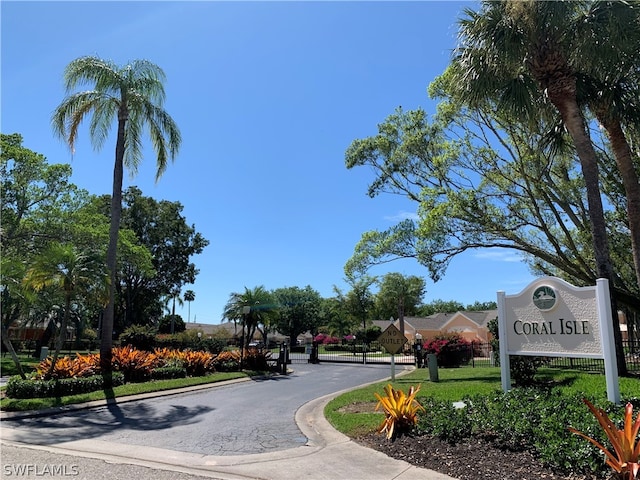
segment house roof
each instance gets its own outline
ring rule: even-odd
[[[489,310],[487,311],[467,311],[457,312],[462,315],[463,315],[471,320],[475,323],[482,327],[486,327],[489,321],[490,321],[498,317],[498,310]]]
[[[233,337],[237,327],[240,332],[240,328],[235,326],[231,321],[226,323],[216,324],[188,323],[185,324],[187,330],[196,330],[201,331],[205,335],[212,335],[216,334],[220,336],[221,332],[229,337]]]
[[[436,331],[442,330],[446,325],[458,316],[462,316],[475,324],[479,327],[486,327],[489,321],[497,317],[497,310],[490,310],[488,311],[460,311],[453,313],[438,313],[425,317],[411,317],[413,316],[404,317],[405,328],[409,327],[414,330],[418,330],[427,331],[427,330]],[[376,320],[372,322],[383,330],[391,323],[387,320]]]

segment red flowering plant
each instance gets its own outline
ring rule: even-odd
[[[336,344],[340,343],[340,339],[337,338],[326,334],[320,333],[314,337],[314,341],[320,344],[325,344],[323,345],[332,344]]]
[[[426,341],[423,346],[425,354],[435,354],[437,359],[438,365],[444,367],[456,367],[468,362],[473,352],[472,348],[472,344],[457,333],[450,333],[438,335],[431,339]]]

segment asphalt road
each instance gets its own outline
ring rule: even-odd
[[[207,455],[243,455],[272,452],[302,446],[307,440],[295,424],[294,415],[301,406],[309,401],[322,396],[390,377],[390,365],[312,364],[291,364],[289,375],[228,385],[195,392],[161,397],[60,414],[55,416],[17,420],[3,420],[3,426],[15,429],[14,441],[44,446],[79,440],[91,439],[125,445],[151,447]],[[396,366],[398,373],[403,367]]]

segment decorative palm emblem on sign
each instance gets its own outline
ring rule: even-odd
[[[552,287],[548,286],[540,286],[534,290],[532,298],[534,305],[539,309],[545,311],[552,309],[556,303],[556,292]]]

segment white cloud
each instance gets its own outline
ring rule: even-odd
[[[396,214],[392,216],[385,216],[384,219],[390,221],[397,222],[408,219],[416,221],[419,219],[418,215],[414,212],[401,211]]]
[[[522,262],[523,260],[522,256],[518,252],[505,249],[498,249],[492,248],[490,249],[485,249],[477,251],[474,255],[474,257],[480,259],[484,259],[492,261],[507,262]]]

